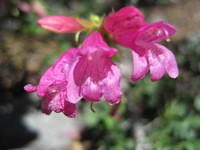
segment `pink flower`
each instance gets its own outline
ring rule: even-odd
[[[47,30],[58,33],[71,33],[79,31],[83,29],[84,27],[77,21],[72,17],[62,16],[47,16],[49,17],[44,17],[38,20],[37,23],[42,27]]]
[[[156,23],[150,24],[145,24],[137,30],[131,33],[128,34],[130,35],[125,34],[120,36],[115,36],[115,40],[120,44],[130,48],[132,49],[133,63],[132,81],[136,81],[143,78],[148,71],[150,70],[150,72],[151,80],[154,81],[158,80],[163,77],[164,73],[166,72],[171,78],[175,78],[177,77],[179,73],[175,57],[173,53],[165,47],[155,43],[165,39],[169,39],[176,31],[175,27],[172,26],[161,21]]]
[[[172,25],[167,24],[162,21],[151,24],[145,23],[143,15],[138,9],[130,6],[124,8],[114,13],[112,13],[106,17],[103,23],[104,29],[109,33],[113,35],[113,40],[122,45],[132,49],[133,62],[132,77],[133,82],[143,78],[150,69],[150,74],[152,82],[158,80],[163,76],[165,72],[172,78],[176,78],[178,75],[178,69],[175,57],[172,52],[167,49],[167,48],[155,43],[168,38],[175,34],[176,30]]]
[[[116,54],[117,50],[109,47],[104,41],[100,33],[98,32],[94,32],[86,38],[81,47],[77,49],[73,48],[63,53],[57,60],[44,74],[41,78],[39,84],[35,86],[28,84],[23,88],[28,92],[36,92],[38,96],[44,98],[42,102],[42,111],[47,114],[49,114],[53,111],[58,112],[62,112],[66,115],[70,117],[75,117],[77,112],[75,104],[82,98],[94,102],[99,101],[102,96],[107,100],[109,104],[115,104],[119,102],[122,94],[120,88],[120,84],[121,74],[118,67],[109,59]]]
[[[128,7],[125,7],[116,12],[114,12],[110,14],[104,19],[103,26],[106,31],[111,34],[115,35],[119,35],[128,33],[134,31],[140,27],[144,24],[144,17],[142,13],[139,9],[136,8],[131,6],[126,6]]]
[[[38,96],[44,98],[42,102],[42,111],[47,114],[49,114],[53,111],[58,112],[62,112],[66,115],[70,117],[75,117],[77,112],[75,104],[70,103],[67,99],[75,99],[80,101],[81,97],[79,93],[79,89],[74,83],[72,70],[77,59],[77,50],[75,49],[70,49],[62,54],[60,58],[58,58],[54,64],[47,70],[41,78],[39,84],[35,86],[29,84],[24,87],[24,89],[28,92],[36,92]]]
[[[74,78],[76,85],[80,87],[81,89],[81,93],[84,98],[90,101],[99,101],[99,100],[102,96],[111,104],[115,104],[119,102],[122,94],[120,88],[120,84],[121,74],[119,68],[109,59],[116,54],[117,50],[113,48],[111,48],[106,44],[101,35],[99,32],[94,32],[88,36],[80,47],[78,51],[79,51],[79,55],[80,57],[74,69]]]

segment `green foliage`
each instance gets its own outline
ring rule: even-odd
[[[76,11],[78,11],[78,15],[79,14],[82,16],[88,17],[91,13],[91,10],[93,10],[92,13],[99,14],[101,11],[102,13],[105,8],[105,4],[100,1],[88,0],[84,1],[79,1],[78,3],[79,9]]]
[[[159,86],[158,88],[160,82],[159,81],[157,82],[151,82],[149,78],[148,77],[138,82],[133,84],[134,83],[130,83],[130,86],[133,88],[130,88],[132,92],[129,93],[132,94],[128,97],[133,97],[134,99],[134,101],[138,102],[145,101],[145,104],[146,102],[148,106],[153,107],[155,106],[158,98],[157,95],[158,90]]]
[[[177,47],[179,51],[178,59],[181,65],[181,77],[176,82],[176,88],[172,88],[173,90],[168,89],[172,86],[169,86],[169,82],[162,81],[162,85],[168,85],[165,86],[167,94],[168,95],[175,95],[177,99],[169,99],[164,106],[164,110],[160,110],[159,120],[159,123],[150,130],[149,136],[155,150],[198,150],[200,146],[200,136],[199,132],[200,128],[200,99],[199,92],[200,82],[198,78],[199,74],[199,68],[200,60],[198,59],[200,56],[200,52],[199,47],[200,47],[198,35],[181,42]],[[169,94],[168,91],[172,92]]]
[[[38,18],[35,14],[31,13],[27,13],[23,18],[24,21],[21,29],[23,34],[36,35],[40,34],[44,34],[48,32],[43,29],[36,23]]]
[[[189,106],[184,104],[185,103],[174,100],[167,105],[166,104],[165,109],[162,113],[162,115],[160,118],[160,123],[156,128],[154,127],[150,134],[149,134],[152,140],[152,143],[155,149],[156,150],[164,149],[175,150],[198,150],[198,146],[199,146],[198,142],[197,142],[200,136],[198,130],[199,132],[200,126],[200,116],[191,110]]]
[[[84,111],[84,117],[82,117],[83,121],[87,124],[87,128],[85,131],[87,136],[84,136],[84,132],[83,135],[83,140],[88,140],[92,141],[92,142],[89,149],[93,149],[112,150],[125,150],[123,149],[130,150],[134,150],[134,141],[131,134],[131,129],[127,124],[127,120],[126,122],[125,118],[121,118],[117,119],[109,115],[111,107],[105,102],[100,102],[94,106],[95,108],[95,112],[93,113],[86,107],[84,106],[85,110]],[[126,109],[124,104],[121,104],[121,106],[118,111],[119,114],[122,115]]]

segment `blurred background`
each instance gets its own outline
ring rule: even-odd
[[[9,149],[22,150],[130,150],[200,150],[200,144],[200,64],[200,0],[56,0],[0,0],[0,107],[0,149],[5,150]],[[27,83],[37,84],[40,76],[54,61],[63,51],[72,46],[76,46],[74,39],[74,35],[69,34],[65,35],[51,33],[43,30],[36,24],[36,20],[41,17],[49,15],[60,15],[89,17],[92,13],[102,16],[108,14],[112,9],[116,10],[127,5],[133,5],[138,7],[144,12],[147,22],[154,22],[159,20],[163,20],[177,27],[178,32],[169,43],[165,42],[163,44],[170,48],[176,56],[180,70],[180,76],[175,80],[166,76],[157,82],[151,82],[148,76],[144,79],[134,84],[130,82],[129,77],[131,65],[131,59],[128,51],[121,51],[120,58],[116,61],[120,66],[123,71],[124,78],[122,84],[124,94],[123,99],[118,108],[114,118],[109,115],[115,112],[105,101],[94,104],[95,113],[91,111],[88,102],[82,102],[79,106],[79,113],[77,119],[72,119],[68,118],[62,114],[51,113],[50,117],[40,112],[40,100],[33,94],[26,94],[22,87]],[[119,50],[124,48],[118,46]]]

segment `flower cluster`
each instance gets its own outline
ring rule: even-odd
[[[47,114],[49,114],[53,111],[58,112],[63,112],[66,116],[75,117],[77,113],[76,104],[82,99],[83,99],[93,102],[99,101],[102,97],[110,104],[116,104],[120,102],[122,94],[120,87],[121,73],[117,65],[113,63],[111,58],[116,55],[117,49],[110,47],[105,41],[104,36],[110,37],[110,40],[116,43],[124,46],[130,48],[133,59],[131,80],[134,82],[144,77],[149,70],[152,82],[158,80],[166,73],[172,78],[176,78],[178,75],[178,69],[175,57],[172,52],[165,47],[157,43],[164,39],[168,40],[177,30],[171,25],[167,24],[162,21],[151,24],[145,22],[143,14],[136,8],[131,6],[129,6],[110,14],[104,18],[98,23],[91,22],[80,18],[63,16],[51,16],[42,18],[38,20],[38,24],[45,29],[58,33],[88,32],[89,34],[78,48],[71,48],[63,53],[56,61],[43,75],[40,80],[39,84],[34,86],[29,84],[24,87],[27,92],[36,92],[38,97],[45,98],[42,102],[42,111]]]

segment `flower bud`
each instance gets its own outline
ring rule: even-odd
[[[43,28],[50,31],[58,33],[70,33],[77,32],[83,29],[84,27],[75,20],[74,18],[65,16],[47,16],[49,17],[44,17],[38,20],[37,23]]]

